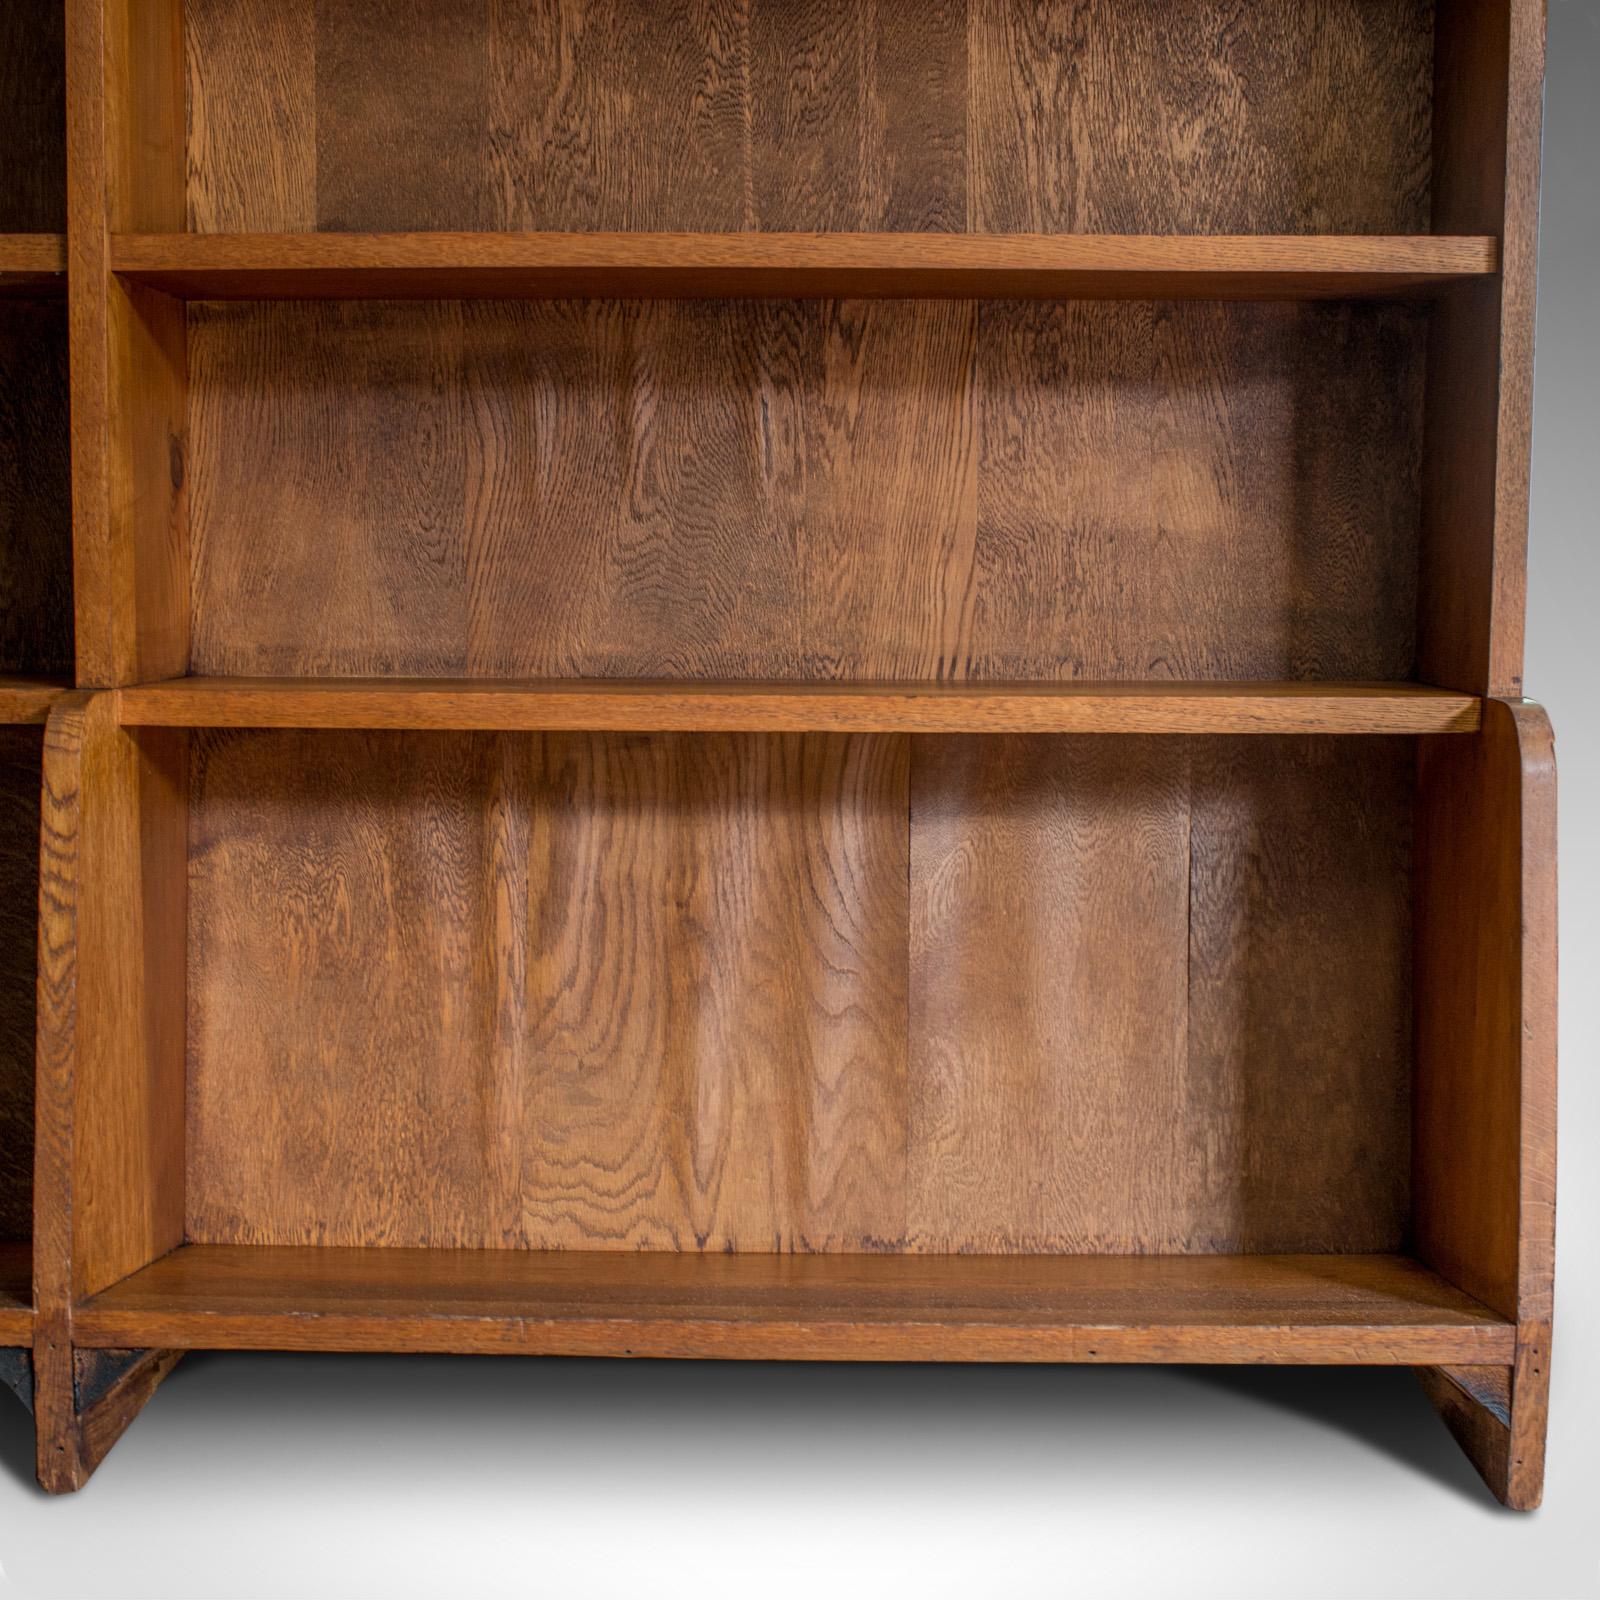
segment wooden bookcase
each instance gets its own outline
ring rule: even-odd
[[[41,1480],[76,1488],[184,1349],[433,1350],[640,1356],[1410,1364],[1498,1496],[1531,1507],[1541,1484],[1553,1267],[1554,807],[1550,728],[1520,686],[1543,12],[1536,0],[1094,0],[1058,8],[1004,0],[775,0],[688,9],[621,0],[68,0],[69,276],[78,689],[51,712],[44,760],[34,1344]]]
[[[15,0],[0,11],[0,1385],[31,1406],[34,1327],[31,1261],[34,1132],[35,989],[41,766],[47,712],[72,683],[73,649],[65,228],[66,216],[63,8],[50,0]]]

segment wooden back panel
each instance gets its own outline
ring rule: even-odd
[[[1408,1220],[1411,740],[361,734],[232,732],[195,735],[191,763],[187,1236],[199,1242],[715,1250],[1105,1251],[1380,1250],[1398,1248]]]
[[[0,727],[0,1242],[31,1238],[34,1099],[36,937],[42,727]]]
[[[70,676],[73,670],[72,526],[68,444],[68,349],[66,308],[58,301],[0,298],[0,675]]]
[[[189,489],[193,672],[276,675],[496,675],[773,679],[1408,678],[1413,670],[1425,311],[1405,305],[936,302],[461,302],[197,306],[189,313]]]
[[[1098,0],[1053,8],[1009,0],[758,0],[753,4],[655,5],[646,0],[188,0],[189,224],[198,231],[486,229],[899,230],[1098,232],[1426,232],[1429,200],[1432,7],[1428,0],[1283,0],[1247,8],[1221,0]]]
[[[0,107],[4,107],[4,127],[0,134],[0,234],[61,233],[65,229],[66,203],[64,56],[64,7],[60,0],[8,0],[0,9]]]

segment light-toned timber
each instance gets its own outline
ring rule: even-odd
[[[1472,697],[1410,684],[869,684],[684,683],[234,679],[196,677],[124,689],[117,694],[117,717],[123,726],[574,731],[1262,734],[1311,733],[1390,734],[1471,733],[1478,725],[1480,703]]]
[[[1494,237],[1236,236],[1211,237],[929,234],[653,234],[649,233],[201,234],[116,235],[110,265],[121,277],[185,299],[550,297],[593,296],[637,297],[1199,298],[1300,299],[1431,293],[1454,281],[1492,276],[1498,268],[1498,242]]]
[[[1391,1256],[976,1256],[470,1251],[189,1246],[102,1293],[76,1313],[77,1338],[87,1346],[151,1343],[200,1348],[295,1348],[797,1359],[1304,1362],[1387,1363],[1416,1359],[1410,1352],[1456,1350],[1458,1360],[1505,1358],[1511,1349],[1512,1328],[1414,1262]]]

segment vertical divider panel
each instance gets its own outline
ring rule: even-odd
[[[1501,279],[1456,287],[1435,308],[1430,346],[1423,497],[1417,675],[1422,681],[1481,694],[1517,697],[1522,689],[1535,282],[1544,43],[1544,0],[1440,0],[1435,29],[1433,232],[1502,235]]]
[[[109,268],[109,239],[112,229],[182,230],[185,221],[182,0],[70,0],[68,20],[68,237],[72,383],[74,528],[79,683],[105,687],[181,674],[187,666],[189,622],[187,524],[185,483],[186,329],[183,303],[163,294],[121,284]]]
[[[1487,700],[1482,733],[1472,738],[1423,740],[1419,769],[1417,830],[1415,1111],[1413,1163],[1415,1248],[1428,1265],[1518,1325],[1517,1361],[1510,1380],[1508,1438],[1497,1468],[1484,1474],[1508,1504],[1537,1505],[1542,1471],[1553,1289],[1556,1078],[1555,768],[1549,721],[1537,705]]]
[[[131,735],[117,727],[115,696],[75,693],[59,702],[47,724],[42,795],[35,1200],[36,1402],[41,1480],[48,1487],[76,1487],[89,1472],[73,1367],[72,1306],[177,1246],[183,1237],[187,735],[167,729]]]

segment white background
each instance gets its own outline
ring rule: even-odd
[[[1561,773],[1563,1079],[1557,1317],[1547,1496],[1542,1512],[1518,1517],[1496,1508],[1406,1372],[720,1366],[434,1358],[189,1356],[79,1496],[50,1501],[34,1489],[27,1414],[0,1395],[0,1592],[88,1600],[529,1595],[591,1600],[734,1596],[1229,1596],[1576,1600],[1600,1595],[1600,1102],[1593,1042],[1600,1034],[1600,672],[1600,407],[1600,2],[1551,0],[1527,685],[1553,715]]]

